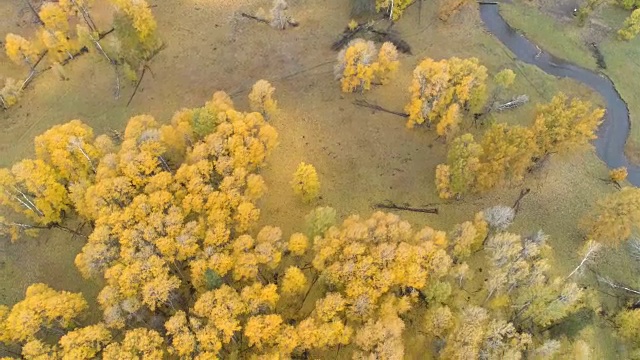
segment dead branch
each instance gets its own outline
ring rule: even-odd
[[[265,19],[254,16],[243,12],[241,12],[241,16],[247,18],[260,22],[264,23],[268,25],[269,25],[269,21]],[[297,25],[298,24],[294,25],[297,26]]]
[[[496,111],[503,111],[513,109],[522,105],[523,105],[529,101],[529,97],[525,94],[526,95],[520,95],[513,98],[512,100],[500,105],[496,106]]]
[[[606,284],[612,287],[613,288],[623,290],[632,293],[636,295],[640,295],[640,291],[630,288],[622,284],[617,283],[612,280],[600,275],[600,274],[596,273],[596,274],[598,281],[604,282]]]
[[[375,110],[384,112],[392,114],[406,118],[407,117],[409,117],[409,115],[404,113],[390,110],[384,108],[378,105],[372,104],[365,100],[360,99],[354,101],[354,104],[358,106],[374,109]]]
[[[398,205],[388,200],[383,203],[378,203],[374,204],[374,208],[385,209],[398,210],[423,213],[438,214],[438,208],[425,208],[427,207],[420,208],[402,205]]]
[[[522,200],[526,195],[530,193],[531,189],[529,188],[524,188],[526,189],[522,189],[518,198],[515,202],[513,206],[513,208],[516,214],[517,214],[520,208],[520,205]]]
[[[592,261],[597,256],[598,252],[602,249],[602,245],[600,243],[590,240],[587,244],[584,253],[584,255],[580,263],[576,267],[565,279],[566,280],[568,279],[576,273],[581,270],[582,267]]]
[[[128,101],[126,106],[128,107],[132,101],[137,92],[140,85],[143,79],[148,67],[147,66],[143,66],[143,69],[140,77],[135,87],[133,92]]]
[[[119,74],[118,65],[116,64],[114,64],[114,68],[116,77],[116,88],[114,92],[114,95],[115,99],[119,99],[120,95],[120,78]]]
[[[31,70],[27,78],[23,83],[20,89],[21,91],[25,89],[32,80],[39,74],[36,70],[36,68],[44,58],[48,52],[48,49],[41,54],[35,63],[31,68]],[[40,72],[40,73],[44,71],[50,69],[48,68],[41,71]]]
[[[35,17],[37,21],[40,25],[44,25],[44,23],[40,17],[39,14],[30,2],[29,0],[23,0],[23,1],[28,7],[32,13]]]

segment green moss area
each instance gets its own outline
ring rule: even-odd
[[[523,185],[446,203],[437,198],[434,182],[434,168],[445,159],[446,147],[428,128],[406,129],[403,118],[354,106],[353,101],[362,95],[342,94],[331,70],[336,56],[329,47],[350,19],[348,1],[292,2],[290,8],[301,26],[282,33],[250,20],[229,20],[237,10],[255,12],[259,6],[269,8],[270,1],[201,1],[166,0],[153,9],[164,41],[169,45],[150,63],[154,76],[146,76],[131,106],[125,106],[134,86],[124,85],[120,99],[113,98],[114,80],[112,68],[92,55],[83,56],[67,66],[69,81],[60,82],[51,72],[40,75],[15,108],[0,114],[0,166],[6,166],[33,153],[32,138],[54,125],[78,118],[92,126],[97,134],[122,129],[130,116],[143,113],[152,115],[165,123],[176,109],[203,105],[217,89],[233,95],[239,109],[246,109],[246,94],[252,83],[263,77],[273,83],[281,113],[271,121],[280,134],[280,143],[262,173],[270,190],[261,202],[261,224],[281,226],[285,237],[304,228],[304,215],[318,205],[335,207],[340,218],[356,213],[368,218],[374,204],[386,200],[418,206],[429,204],[439,207],[440,215],[400,213],[417,228],[425,224],[447,231],[455,224],[472,219],[475,212],[497,204],[512,205],[522,188],[530,188],[511,231],[526,234],[542,228],[550,237],[556,275],[567,275],[579,260],[576,251],[584,241],[577,223],[597,198],[616,189],[602,180],[609,171],[590,149],[565,158],[554,157],[543,171],[528,177]],[[558,90],[602,104],[591,90],[571,80],[555,78],[513,59],[513,55],[484,30],[475,4],[466,5],[445,24],[437,20],[437,4],[424,1],[420,18],[414,5],[397,24],[396,29],[413,48],[413,55],[401,55],[401,70],[388,86],[377,87],[364,95],[369,101],[400,111],[407,102],[411,71],[424,58],[477,57],[492,75],[504,68],[513,68],[518,77],[509,94],[527,94],[531,101],[521,108],[496,115],[491,121],[531,124],[536,103],[549,101]],[[93,301],[101,283],[82,280],[73,262],[84,241],[67,233],[51,231],[13,244],[3,238],[0,243],[0,303],[10,305],[21,299],[28,284],[45,281],[56,289],[83,292],[89,301]],[[595,66],[577,39],[551,46],[545,40],[565,27],[553,25],[534,9],[517,4],[505,6],[505,16],[551,52],[581,64]],[[631,90],[632,78],[615,64],[635,72],[630,61],[624,64],[634,46],[607,40],[602,44],[612,77],[632,107],[632,114],[638,114]],[[315,204],[303,205],[290,190],[289,180],[297,165],[303,161],[313,163],[320,176],[322,198]],[[600,271],[624,282],[638,269],[622,252],[609,250],[599,262]],[[592,344],[603,358],[616,358],[612,330],[599,318],[595,320],[598,343]],[[407,358],[424,358],[424,345],[417,334],[406,334]],[[0,74],[16,76],[23,70],[9,64],[5,55],[0,55]],[[19,28],[4,24],[0,30],[29,34],[33,25],[27,23]],[[479,136],[483,129],[467,118],[462,128]],[[602,294],[603,307],[612,311],[617,304]],[[1,4],[0,11],[18,11],[16,4]],[[92,318],[100,319],[100,310],[92,306]],[[635,127],[635,134],[640,142],[640,127]],[[587,274],[583,282],[594,284]],[[571,322],[565,326],[581,327]]]
[[[617,32],[630,12],[614,5],[603,5],[596,9],[587,20],[584,27],[579,27],[576,18],[571,17],[571,11],[553,11],[552,7],[570,8],[569,1],[560,1],[551,6],[541,0],[536,2],[515,0],[511,3],[500,4],[500,12],[511,26],[522,31],[529,38],[551,54],[577,64],[588,69],[597,70],[597,66],[590,47],[590,43],[596,43],[604,56],[607,68],[601,71],[611,78],[622,97],[629,106],[631,123],[631,132],[627,141],[626,152],[630,159],[636,163],[640,162],[640,94],[638,93],[634,75],[640,73],[640,37],[628,42],[618,40]]]

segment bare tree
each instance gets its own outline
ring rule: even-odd
[[[581,254],[583,257],[581,261],[578,265],[566,278],[567,280],[577,272],[581,270],[583,266],[593,261],[594,259],[602,248],[601,244],[593,240],[589,240],[581,250]]]
[[[487,209],[483,211],[485,220],[493,230],[504,231],[511,225],[515,218],[515,210],[511,207],[499,205]]]

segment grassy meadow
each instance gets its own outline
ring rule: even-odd
[[[509,51],[484,30],[475,4],[467,4],[445,24],[437,19],[437,4],[426,0],[419,15],[417,6],[411,7],[395,27],[412,48],[413,55],[401,55],[400,71],[390,83],[363,94],[342,94],[332,74],[336,53],[329,48],[349,21],[349,1],[327,0],[320,2],[289,0],[289,8],[301,27],[280,32],[238,16],[239,11],[256,13],[260,7],[268,9],[271,1],[150,0],[166,47],[150,64],[154,76],[147,75],[130,106],[125,106],[134,86],[125,83],[119,99],[113,98],[114,80],[112,69],[95,55],[85,55],[67,65],[68,81],[61,81],[50,71],[36,79],[15,108],[0,113],[0,166],[5,167],[33,153],[32,138],[54,125],[78,118],[94,128],[97,134],[115,130],[122,131],[129,117],[142,113],[152,115],[160,122],[168,122],[174,111],[204,104],[217,89],[230,93],[239,109],[247,109],[246,95],[252,83],[263,78],[274,84],[280,113],[271,121],[280,134],[280,143],[262,173],[269,189],[261,204],[261,223],[282,227],[284,238],[304,227],[304,215],[318,205],[335,207],[340,217],[356,213],[369,217],[375,204],[387,200],[419,206],[430,204],[439,207],[440,215],[400,213],[417,228],[425,224],[444,230],[472,218],[475,212],[497,204],[512,205],[523,187],[532,191],[524,200],[512,231],[525,234],[542,229],[549,234],[557,275],[567,274],[576,264],[583,236],[578,226],[581,217],[599,197],[616,189],[602,180],[607,177],[608,170],[591,149],[566,158],[553,157],[549,165],[519,187],[499,189],[481,196],[468,197],[460,201],[440,201],[434,186],[434,168],[446,158],[446,145],[428,128],[406,129],[404,118],[355,106],[352,101],[361,98],[400,112],[409,99],[408,89],[413,68],[424,58],[476,57],[488,68],[490,76],[505,68],[512,68],[518,76],[508,95],[528,94],[531,102],[517,109],[496,115],[491,121],[531,124],[536,103],[549,101],[557,91],[602,103],[593,91],[569,79],[556,79],[531,66],[515,61]],[[101,284],[83,280],[72,263],[84,240],[66,233],[52,231],[14,243],[0,238],[0,304],[13,304],[23,297],[25,288],[33,282],[46,282],[58,289],[83,292],[88,300],[93,300]],[[500,5],[505,18],[551,53],[595,70],[595,64],[575,24],[550,21],[533,6],[517,3]],[[630,106],[634,125],[640,117],[640,101],[634,101],[633,82],[640,69],[640,61],[628,61],[640,48],[637,41],[619,44],[609,33],[600,44],[609,66],[607,71]],[[302,204],[290,189],[291,175],[300,161],[311,162],[320,173],[321,199],[310,205]],[[609,250],[600,261],[601,271],[619,279],[627,279],[636,266],[622,252]],[[34,25],[24,13],[19,1],[0,3],[0,13],[15,14],[19,21],[0,24],[0,32],[32,33]],[[600,343],[594,345],[607,359],[617,355],[610,329],[598,328]],[[25,73],[0,54],[0,78]],[[479,136],[484,129],[466,118],[463,129]],[[594,14],[596,19],[612,19],[615,15],[604,9]],[[632,140],[640,143],[640,126],[632,126]],[[603,307],[612,307],[617,304],[603,295]],[[423,350],[409,346],[413,359]],[[549,36],[561,30],[566,36]]]
[[[640,161],[640,95],[636,90],[635,75],[640,71],[640,37],[627,42],[617,39],[617,32],[630,12],[614,5],[603,4],[594,11],[587,20],[584,27],[579,27],[576,18],[571,15],[571,6],[569,1],[550,2],[545,0],[533,1],[514,0],[516,1],[500,4],[501,13],[511,26],[519,30],[551,54],[595,71],[601,71],[611,78],[622,97],[629,106],[631,125],[630,135],[626,145],[626,152],[629,158],[636,163]],[[591,48],[591,43],[596,43],[603,55],[607,66],[605,70],[598,70]]]

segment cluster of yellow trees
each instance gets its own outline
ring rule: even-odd
[[[439,136],[450,137],[457,132],[463,109],[476,113],[480,112],[487,99],[486,88],[487,69],[475,58],[463,59],[453,58],[436,61],[429,58],[424,59],[416,68],[413,73],[413,80],[409,88],[411,99],[405,108],[408,115],[407,127],[411,128],[418,124],[435,125]]]
[[[441,198],[458,197],[468,193],[484,192],[499,186],[519,183],[534,165],[544,162],[553,153],[566,153],[589,146],[589,141],[596,138],[595,132],[604,114],[603,109],[592,109],[591,103],[575,99],[570,100],[563,94],[558,94],[547,104],[539,105],[533,125],[527,127],[504,124],[493,124],[484,134],[478,143],[471,134],[465,134],[454,139],[450,145],[446,163],[438,165],[436,172],[436,184]]]
[[[157,25],[146,0],[109,0],[117,10],[114,16],[114,26],[118,39],[109,46],[100,42],[105,34],[101,32],[91,16],[90,9],[93,0],[61,0],[57,2],[45,2],[36,14],[40,25],[33,39],[28,39],[12,33],[7,34],[5,41],[5,49],[9,59],[19,65],[26,66],[30,72],[28,77],[23,82],[8,78],[0,95],[4,107],[10,107],[16,103],[21,92],[29,81],[36,75],[37,67],[45,56],[48,58],[50,67],[62,73],[62,65],[81,54],[81,48],[94,49],[111,64],[122,64],[126,74],[134,74],[141,60],[148,58],[160,45],[156,32]]]
[[[392,74],[396,72],[399,65],[397,48],[390,42],[383,43],[376,57],[376,51],[375,44],[371,41],[360,39],[354,39],[343,49],[339,52],[334,70],[335,78],[341,81],[341,88],[343,92],[353,92],[357,90],[364,91],[369,89],[374,81],[384,84],[388,82]]]
[[[428,350],[446,344],[434,354],[450,359],[522,357],[545,353],[569,354],[579,345],[586,352],[592,351],[582,342],[572,342],[564,338],[551,345],[534,335],[588,305],[585,292],[567,280],[549,278],[544,234],[523,237],[505,232],[510,220],[500,221],[494,210],[476,214],[473,220],[457,225],[448,233],[427,226],[417,230],[396,215],[377,212],[367,219],[352,215],[336,226],[334,209],[318,208],[307,216],[308,230],[286,236],[275,226],[256,227],[261,213],[256,203],[266,191],[265,180],[257,173],[277,143],[277,133],[260,112],[238,112],[227,94],[218,91],[204,107],[177,111],[169,124],[161,125],[148,115],[133,116],[121,137],[94,136],[92,129],[77,120],[54,127],[35,139],[35,156],[1,171],[1,202],[30,220],[21,223],[2,218],[2,228],[15,234],[63,222],[66,214],[75,213],[92,224],[92,230],[75,263],[84,277],[101,279],[103,286],[96,299],[104,318],[96,324],[82,323],[88,304],[81,295],[53,289],[43,284],[30,285],[23,300],[11,307],[0,306],[0,339],[6,351],[30,359],[160,359],[168,357],[207,359],[235,357],[281,359],[304,356],[331,357],[341,349],[356,359],[403,359],[406,339],[423,332]],[[252,109],[274,111],[273,88],[264,81],[250,93]],[[472,283],[477,251],[484,249],[492,279],[478,286]],[[294,179],[317,178],[315,171],[302,163]],[[303,196],[314,195],[314,187],[307,184],[298,189]]]

